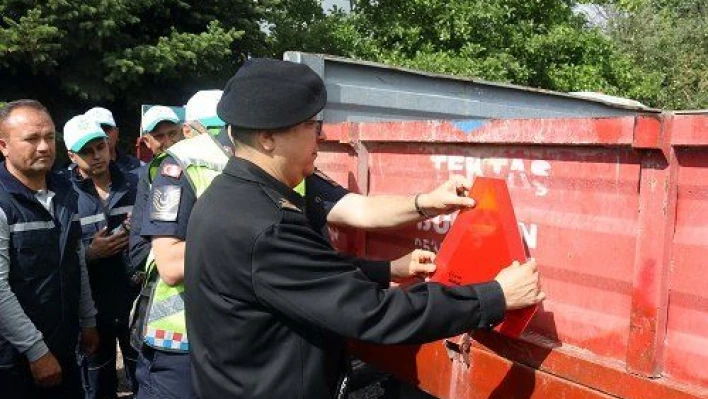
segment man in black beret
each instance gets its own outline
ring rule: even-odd
[[[503,319],[505,310],[528,306],[542,301],[534,262],[510,266],[488,283],[455,287],[423,282],[407,289],[389,288],[391,275],[396,273],[388,262],[367,261],[338,254],[307,217],[305,199],[293,189],[313,173],[321,124],[316,117],[326,104],[326,92],[323,82],[309,67],[287,61],[251,60],[228,82],[217,111],[225,122],[236,145],[235,155],[196,203],[188,224],[185,266],[185,301],[195,389],[201,399],[230,397],[247,398],[335,398],[345,367],[345,337],[380,343],[420,343],[455,335],[477,328],[491,328]],[[401,206],[411,219],[422,213],[451,211],[465,205],[460,203],[425,207],[412,197]],[[434,253],[418,250],[411,254],[407,269],[419,267],[434,260]]]

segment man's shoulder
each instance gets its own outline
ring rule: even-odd
[[[242,220],[247,221],[256,221],[265,222],[269,220],[277,223],[283,205],[281,201],[282,197],[269,188],[254,182],[237,179],[222,174],[214,179],[210,186],[197,202],[195,210],[196,214],[207,215],[212,215],[218,218],[223,217],[225,222]]]
[[[152,179],[153,188],[168,185],[173,185],[189,187],[189,182],[181,165],[172,157],[167,155],[151,174],[155,174]]]
[[[74,171],[65,172],[56,170],[52,170],[46,176],[48,188],[60,197],[65,196],[78,196],[79,194],[77,189],[71,177]]]
[[[119,151],[116,160],[116,164],[122,169],[127,172],[129,172],[133,170],[141,167],[142,165],[141,161],[136,157],[127,153]]]

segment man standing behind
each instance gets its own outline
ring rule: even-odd
[[[51,171],[55,156],[55,126],[46,108],[35,100],[12,101],[0,109],[0,149],[7,160],[0,165],[0,384],[4,398],[77,398],[82,396],[80,379],[75,354],[77,339],[81,333],[81,348],[85,353],[92,354],[99,343],[94,321],[96,312],[90,291],[80,240],[81,231],[77,211],[77,196],[68,180]]]
[[[141,235],[143,214],[148,205],[151,184],[153,179],[157,174],[157,170],[166,155],[164,152],[170,147],[184,138],[180,119],[174,111],[168,107],[162,106],[153,106],[143,115],[141,123],[141,137],[154,155],[153,161],[142,167],[139,173],[140,178],[138,186],[133,214],[131,219],[135,221],[132,225],[129,240],[129,252],[131,261],[130,268],[130,273],[137,282],[144,269],[146,260],[151,249],[150,241]]]
[[[138,388],[134,377],[137,354],[130,344],[128,326],[129,312],[138,288],[131,283],[126,272],[129,268],[127,249],[130,217],[135,199],[138,176],[121,169],[110,160],[108,138],[97,122],[84,114],[73,118],[64,127],[64,140],[68,149],[68,156],[75,165],[72,175],[74,187],[79,196],[78,203],[84,245],[87,249],[86,255],[92,292],[98,310],[97,325],[100,338],[100,345],[97,352],[82,363],[86,398],[115,398],[117,391],[116,362],[116,339],[121,348],[127,378],[136,393]]]
[[[141,166],[140,160],[133,156],[122,152],[118,146],[119,129],[110,110],[100,107],[94,107],[86,112],[85,115],[94,120],[99,124],[108,138],[108,144],[110,156],[110,160],[114,162],[119,168],[127,172],[133,171],[137,169]]]

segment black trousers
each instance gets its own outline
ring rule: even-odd
[[[137,353],[130,344],[127,316],[125,319],[111,320],[98,320],[97,326],[100,342],[96,353],[90,356],[80,356],[79,361],[81,365],[81,373],[86,399],[109,399],[116,398],[117,394],[118,382],[116,366],[116,341],[118,342],[123,358],[124,372],[133,392],[137,393],[138,384],[135,378],[135,373],[137,358]]]
[[[0,369],[0,387],[2,387],[2,397],[9,399],[77,399],[83,397],[83,392],[81,384],[81,380],[76,358],[74,357],[57,359],[62,369],[63,379],[60,385],[50,388],[44,388],[40,387],[35,384],[29,367],[29,363],[25,360],[12,367]]]

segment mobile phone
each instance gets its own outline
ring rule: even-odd
[[[126,234],[129,230],[123,221],[121,224],[112,230],[110,231],[110,235],[121,234],[125,232]]]

